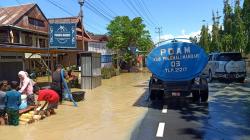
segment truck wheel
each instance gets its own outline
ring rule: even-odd
[[[157,90],[151,90],[150,92],[150,96],[149,97],[151,101],[152,101],[156,100]]]
[[[199,91],[192,91],[192,98],[193,102],[199,102],[200,96]]]
[[[211,82],[212,82],[213,78],[211,70],[209,70],[209,76],[208,81]]]
[[[207,102],[208,100],[208,89],[201,91],[201,96],[200,94],[201,98],[201,102]]]
[[[241,78],[239,78],[238,77],[237,82],[244,83],[245,79],[245,77]]]

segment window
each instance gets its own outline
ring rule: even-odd
[[[241,61],[242,59],[242,57],[240,53],[223,53],[219,55],[218,54],[217,60],[220,61],[232,61],[230,60],[237,61]]]
[[[29,23],[30,24],[35,26],[44,27],[45,27],[45,25],[43,21],[41,20],[29,17],[28,19]]]

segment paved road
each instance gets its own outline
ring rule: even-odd
[[[238,83],[224,83],[214,82],[209,84],[209,88],[210,92],[209,101],[207,104],[194,104],[189,101],[173,98],[162,101],[158,101],[153,103],[145,100],[148,94],[149,93],[145,93],[143,97],[135,104],[138,106],[142,106],[150,108],[144,118],[135,130],[132,135],[132,140],[176,140],[199,140],[203,139],[208,140],[250,140],[250,78],[248,78],[246,83],[242,84]]]

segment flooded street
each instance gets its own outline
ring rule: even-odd
[[[192,103],[191,100],[178,100],[174,98],[153,102],[148,105],[148,109],[147,113],[143,119],[141,123],[133,133],[131,140],[146,140],[164,139],[177,140],[181,139],[190,140],[249,140],[250,138],[250,91],[250,78],[248,77],[245,83],[223,83],[216,81],[209,83],[209,98],[208,103]],[[160,124],[164,124],[164,126],[159,129]],[[157,136],[158,132],[160,132],[161,136]]]
[[[147,100],[148,95],[147,86],[150,73],[129,73],[117,76],[107,80],[103,80],[102,86],[92,90],[86,90],[85,100],[78,103],[78,107],[74,107],[72,103],[66,101],[61,105],[57,111],[57,115],[52,116],[35,123],[27,125],[21,125],[17,127],[5,126],[0,127],[0,140],[44,140],[46,136],[46,140],[98,140],[102,139],[115,140],[144,140],[167,139],[176,140],[180,139],[191,140],[220,140],[224,139],[229,140],[248,140],[250,137],[250,125],[249,121],[250,109],[250,80],[248,76],[246,83],[225,83],[215,82],[209,83],[209,99],[208,103],[203,103],[199,104],[193,103],[189,99],[184,101],[173,99],[167,99],[154,102]],[[164,123],[165,127],[162,130],[162,137],[157,137],[160,123]]]
[[[130,135],[138,123],[144,116],[148,108],[140,107],[134,105],[137,101],[145,92],[150,74],[148,73],[129,73],[114,77],[108,80],[102,80],[102,86],[95,89],[86,91],[85,100],[78,103],[78,107],[73,107],[73,104],[69,102],[64,102],[57,110],[57,115],[52,116],[38,122],[28,125],[20,125],[17,127],[6,126],[0,127],[0,140],[40,140],[77,140],[77,139],[94,140],[106,139],[113,140],[123,140],[130,139]]]

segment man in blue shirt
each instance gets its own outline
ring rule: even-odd
[[[4,88],[4,83],[2,82],[0,82],[0,125],[5,125],[5,112],[6,114],[5,107],[5,100],[6,92],[5,94],[4,90],[3,86]]]
[[[5,102],[6,104],[6,111],[8,115],[8,121],[9,125],[15,125],[15,126],[19,125],[19,107],[21,103],[21,94],[17,91],[18,85],[18,84],[16,81],[12,81],[11,84],[11,90],[6,92]]]

